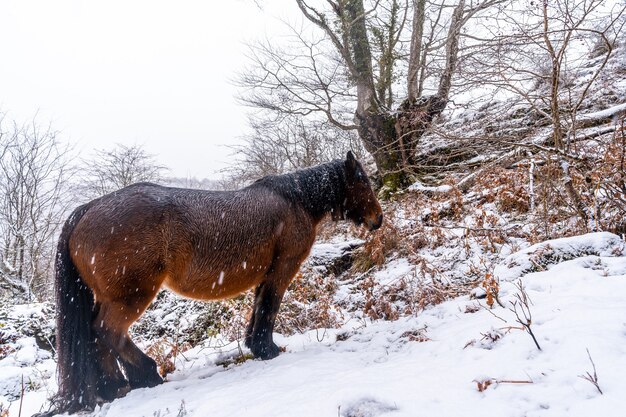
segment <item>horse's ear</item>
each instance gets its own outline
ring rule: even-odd
[[[346,167],[350,169],[352,171],[356,170],[357,166],[357,161],[354,156],[352,152],[353,151],[348,151],[347,154],[345,163]]]

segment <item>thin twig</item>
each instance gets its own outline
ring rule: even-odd
[[[21,380],[21,388],[20,403],[18,413],[18,417],[21,417],[22,408],[24,395],[25,391],[24,381],[24,377],[22,373]]]
[[[525,330],[530,334],[538,350],[542,350],[531,328],[532,322],[532,317],[530,309],[530,305],[532,303],[526,292],[522,282],[520,280],[516,285],[519,291],[515,296],[516,300],[511,302],[512,307],[508,309],[515,314],[517,322],[522,325]],[[523,318],[520,315],[520,311]]]
[[[588,381],[592,383],[596,388],[601,395],[603,395],[603,393],[600,387],[599,388],[598,378],[596,370],[595,364],[591,356],[588,348],[586,348],[587,353],[593,369],[593,375],[588,372],[587,371],[585,375],[579,375],[579,377]]]

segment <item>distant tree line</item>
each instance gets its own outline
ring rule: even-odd
[[[164,168],[156,163],[153,157],[139,146],[118,145],[112,149],[95,151],[91,157],[75,163],[76,155],[70,147],[60,142],[55,131],[50,128],[42,128],[35,122],[20,125],[0,116],[0,296],[16,298],[25,301],[46,299],[50,292],[57,236],[60,228],[72,209],[82,203],[136,182],[161,180]]]

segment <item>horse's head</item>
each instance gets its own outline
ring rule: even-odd
[[[382,210],[373,191],[369,180],[361,165],[355,158],[350,150],[344,163],[345,167],[346,181],[346,196],[344,204],[345,216],[357,225],[362,224],[371,231],[378,229],[381,225],[383,220],[383,215]]]

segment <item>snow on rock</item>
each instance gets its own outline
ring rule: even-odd
[[[526,273],[544,270],[553,264],[568,260],[590,255],[603,256],[624,256],[626,252],[626,244],[619,236],[606,232],[598,232],[577,236],[550,240],[536,244],[508,256],[494,269],[494,273],[500,280],[507,281],[515,280]]]
[[[349,241],[344,241],[336,243],[316,243],[312,248],[307,262],[314,266],[319,266],[331,264],[337,259],[343,257],[345,254],[362,245],[364,241],[360,239],[354,239]]]
[[[397,410],[397,406],[381,402],[372,397],[365,397],[358,400],[346,407],[344,412],[341,412],[341,407],[338,407],[340,415],[354,417],[373,417],[388,413]]]
[[[37,345],[34,337],[26,337],[17,341],[18,347],[14,358],[17,363],[22,366],[33,366],[35,363],[44,359],[48,359],[52,356],[49,352],[39,349]]]
[[[352,264],[354,250],[363,245],[364,241],[360,239],[353,239],[346,241],[319,243],[314,244],[308,258],[301,269],[305,271],[308,267],[321,273],[332,273],[338,276],[347,270]]]
[[[415,191],[419,191],[429,193],[447,193],[453,188],[449,185],[427,186],[418,181],[409,186],[408,190]]]
[[[3,305],[0,309],[0,316],[2,320],[0,324],[0,411],[12,404],[9,415],[18,415],[19,399],[23,389],[25,393],[25,400],[22,406],[22,415],[30,415],[40,410],[50,392],[56,388],[54,380],[55,370],[55,363],[49,350],[42,349],[41,345],[49,348],[52,322],[50,306],[42,303],[9,306]]]

